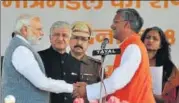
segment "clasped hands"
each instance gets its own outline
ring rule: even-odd
[[[74,83],[73,86],[74,90],[73,88],[73,95],[72,93],[73,98],[85,98],[86,96],[86,85],[88,85],[84,82],[76,82],[78,83]]]
[[[74,88],[72,96],[74,98],[87,98],[86,89],[87,84],[84,82],[78,82],[74,84],[73,83],[73,88]],[[113,96],[106,102],[104,103],[130,103],[126,101],[120,101],[120,99],[116,97],[113,97]],[[98,103],[99,102],[95,102],[93,103]],[[94,102],[90,102],[92,103]]]

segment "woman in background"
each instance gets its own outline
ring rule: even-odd
[[[144,32],[141,38],[141,39],[144,43],[147,49],[149,57],[150,66],[163,66],[163,76],[162,91],[162,95],[154,95],[155,98],[157,103],[179,103],[179,72],[173,62],[171,61],[170,56],[170,44],[169,44],[163,31],[158,27],[153,27],[151,28],[147,28]]]

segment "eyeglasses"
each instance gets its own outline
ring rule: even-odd
[[[57,33],[52,34],[53,37],[58,37],[62,36],[64,38],[69,38],[69,35],[66,33],[61,33],[63,34]]]
[[[84,42],[86,42],[91,38],[89,37],[76,36],[72,35],[71,38],[71,39],[80,40]]]

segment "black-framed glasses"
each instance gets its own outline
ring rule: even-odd
[[[63,34],[59,33],[55,33],[50,36],[57,37],[63,36],[61,37],[65,38],[69,38],[69,35],[66,33],[61,33]]]

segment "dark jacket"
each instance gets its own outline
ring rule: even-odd
[[[100,81],[100,73],[101,65],[101,61],[93,58],[86,55],[79,61],[81,62],[80,67],[80,81],[82,82],[86,82],[87,84],[91,84],[96,83]],[[85,97],[85,103],[89,103],[89,102]]]
[[[72,84],[80,81],[80,61],[79,61],[71,56],[72,55],[68,55],[65,61],[64,66],[64,74],[63,81],[64,79],[67,83],[71,83]],[[68,93],[64,93],[64,103],[73,103],[74,99],[73,97],[72,99],[72,94]]]
[[[80,73],[80,81],[86,82],[87,84],[91,84],[96,83],[100,81],[100,76],[101,62],[98,60],[85,55],[81,60]],[[85,98],[85,103],[89,103],[90,102],[86,99]]]
[[[101,65],[100,61],[92,58],[85,55],[80,62],[79,60],[78,60],[71,56],[71,54],[66,54],[68,53],[62,54],[61,54],[57,52],[51,47],[51,48],[41,51],[39,53],[44,63],[45,68],[46,70],[46,74],[50,77],[54,79],[59,79],[64,80],[68,83],[73,83],[82,81],[87,83],[90,84],[98,82],[100,80],[99,75],[99,70]],[[72,98],[72,95],[68,93],[64,93],[58,94],[51,93],[51,103],[73,103],[74,98]],[[88,103],[87,99],[86,101],[85,99],[86,103]]]
[[[98,60],[85,55],[80,61],[71,56],[71,54],[69,54],[69,55],[65,61],[65,69],[64,73],[67,75],[64,75],[64,80],[69,83],[74,83],[79,81],[80,82],[87,82],[85,83],[90,84],[95,83],[100,81],[99,70],[100,70],[101,62]],[[71,94],[67,93],[64,94],[65,101],[64,99],[64,103],[73,103],[74,99]],[[85,98],[85,103],[89,103],[90,102],[86,99]]]
[[[96,83],[100,81],[100,75],[99,71],[100,73],[101,64],[100,60],[95,59],[85,55],[81,60],[80,71],[80,81],[83,81],[89,83],[87,84],[91,84]]]
[[[64,68],[66,69],[65,74],[69,73],[69,74],[64,76],[64,80],[69,83],[74,83],[79,81],[80,82],[87,82],[85,83],[90,84],[95,83],[100,81],[99,71],[101,66],[101,62],[98,60],[85,55],[80,61],[71,56],[71,54],[69,54],[69,55],[65,61],[65,66]],[[74,99],[73,97],[72,99],[72,95],[68,93],[67,95],[67,92],[64,96],[65,100],[64,99],[64,103],[73,103]],[[87,99],[85,99],[85,103],[89,103]],[[71,75],[75,73],[78,75]],[[74,65],[75,64],[77,65]]]
[[[53,49],[52,47],[51,47],[47,49],[39,52],[40,55],[43,61],[45,68],[47,76],[53,78],[53,79],[64,80],[68,83],[72,83],[71,84],[76,82],[79,81],[80,67],[80,62],[74,58],[73,58],[68,54],[67,53],[61,54]],[[72,102],[68,102],[66,98],[69,96],[71,97],[71,94],[63,93],[58,94],[52,93],[51,92],[50,100],[51,98],[51,103],[70,103]]]

